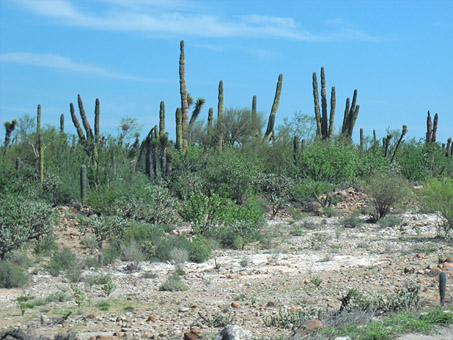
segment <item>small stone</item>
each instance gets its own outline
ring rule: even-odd
[[[273,301],[269,301],[268,303],[267,301],[266,307],[275,307],[275,303]]]
[[[404,268],[404,273],[407,274],[411,274],[415,272],[415,269],[412,267],[408,266]]]
[[[316,319],[314,319],[309,321],[305,324],[305,328],[308,330],[313,332],[319,329],[323,328],[323,326],[322,322]]]
[[[233,308],[239,308],[240,306],[241,305],[237,302],[232,302],[231,305]]]
[[[195,340],[199,338],[194,334],[189,332],[185,332],[184,335],[184,340]]]
[[[95,319],[96,316],[94,314],[90,314],[85,317],[88,319]]]
[[[430,270],[428,274],[431,277],[437,276],[443,271],[439,268],[434,268]]]
[[[194,327],[190,329],[190,333],[194,334],[198,337],[202,337],[202,333],[201,332],[198,328]]]
[[[157,319],[156,315],[150,315],[147,320],[147,322],[155,322]]]
[[[345,337],[337,337],[333,340],[351,340],[351,338],[347,336]]]
[[[189,308],[187,307],[182,306],[180,307],[179,307],[178,311],[181,312],[185,312],[189,311]]]

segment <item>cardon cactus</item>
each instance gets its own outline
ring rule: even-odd
[[[180,108],[178,108],[177,107],[175,117],[176,115],[176,149],[182,151],[183,145],[183,134],[182,117],[182,113]]]
[[[41,106],[42,105],[38,104],[37,109],[37,132],[39,132],[41,128]]]
[[[276,114],[279,104],[280,94],[281,96],[282,82],[283,76],[281,73],[278,78],[278,80],[276,88],[276,92],[275,94],[273,103],[269,117],[267,128],[263,138],[263,142],[269,142],[272,136],[274,130],[275,118]]]
[[[64,116],[63,112],[60,116],[60,132],[63,133],[64,131]]]
[[[182,124],[182,149],[184,153],[188,145],[188,138],[189,116],[188,111],[189,107],[187,97],[187,92],[185,80],[185,63],[184,46],[184,42],[182,39],[180,42],[180,54],[179,65],[180,87],[181,104]]]
[[[224,106],[223,102],[224,98],[223,95],[223,81],[221,80],[219,81],[218,92],[218,116],[217,121],[218,147],[219,151],[221,151],[223,147],[223,114]]]
[[[430,112],[428,110],[427,117],[427,126],[426,139],[426,143],[434,143],[436,140],[436,136],[438,120],[438,114],[436,113],[434,117],[434,124],[431,120]]]
[[[86,191],[86,167],[85,165],[81,165],[80,170],[80,195],[82,206],[84,203],[84,202]]]
[[[445,297],[447,282],[447,275],[445,272],[441,272],[439,275],[439,289],[440,301],[441,305],[444,305],[445,301]]]
[[[44,147],[43,136],[41,132],[39,134],[39,166],[40,182],[42,186],[44,179]]]
[[[322,111],[320,113],[319,99],[317,79],[316,72],[313,73],[313,82],[312,80],[314,103],[315,117],[317,129],[316,132],[316,136],[321,137],[324,139],[328,138],[332,136],[334,132],[334,124],[336,101],[336,94],[334,85],[331,90],[330,113],[330,117],[328,117],[327,108],[327,104],[326,83],[325,76],[324,67],[321,67],[321,107]]]

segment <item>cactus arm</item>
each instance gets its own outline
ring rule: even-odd
[[[89,140],[93,140],[93,133],[91,129],[90,125],[87,119],[86,114],[84,109],[82,100],[80,94],[78,96],[78,105],[80,113],[81,119],[82,119],[82,123],[85,129],[87,138]]]
[[[264,136],[263,139],[264,142],[268,142],[270,140],[272,133],[274,129],[275,120],[275,116],[278,108],[281,92],[283,75],[281,74],[280,73],[278,80],[276,88],[276,91],[271,111],[268,122],[268,125]]]
[[[319,99],[318,88],[316,72],[313,72],[312,83],[313,88],[314,106],[315,117],[317,126],[316,135],[317,137],[322,136],[321,113],[320,115]]]
[[[321,115],[321,124],[322,138],[326,138],[328,133],[327,122],[327,104],[326,85],[324,68],[322,66],[321,68],[321,110],[322,108]]]
[[[70,112],[72,120],[77,132],[79,139],[83,141],[85,140],[85,136],[83,131],[77,118],[74,111],[74,107],[72,103],[70,103]]]
[[[218,116],[217,120],[218,140],[218,147],[219,151],[221,151],[223,147],[223,114],[224,106],[223,99],[224,101],[223,90],[223,81],[221,80],[219,81],[218,94]]]
[[[331,105],[330,110],[329,127],[328,138],[332,137],[334,133],[334,121],[335,117],[336,99],[336,95],[335,88],[336,87],[332,86],[331,93]]]
[[[181,101],[182,121],[182,149],[184,153],[186,149],[188,144],[188,126],[189,122],[188,111],[188,107],[187,92],[185,80],[185,63],[184,46],[184,42],[182,39],[180,42],[180,53],[179,66],[180,88]]]

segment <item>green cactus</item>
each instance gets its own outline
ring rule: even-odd
[[[182,151],[183,151],[183,138],[182,133],[183,135],[182,117],[182,113],[180,108],[177,108],[176,111],[176,149]]]
[[[213,109],[211,106],[208,111],[207,131],[207,144],[210,148],[212,146],[213,128]]]
[[[96,98],[95,103],[95,125],[94,123],[95,129],[95,143],[98,144],[100,139],[100,103],[98,98]]]
[[[180,54],[179,65],[180,87],[181,103],[182,125],[182,150],[185,154],[186,149],[188,145],[188,129],[189,125],[188,108],[187,92],[185,80],[185,63],[184,46],[184,42],[182,39],[180,42]]]
[[[84,126],[86,133],[87,139],[92,141],[93,139],[93,133],[87,118],[86,115],[83,105],[83,103],[80,94],[78,94],[78,105],[83,126]]]
[[[392,136],[393,135],[388,134],[386,138],[385,136],[383,139],[384,153],[384,157],[387,157],[388,153],[388,151],[390,144]]]
[[[297,166],[300,149],[300,145],[299,136],[297,135],[296,134],[293,138],[293,153],[294,161],[296,165]]]
[[[255,131],[254,132],[254,136],[257,137],[257,136],[260,137],[259,134],[261,133],[257,130],[259,130],[257,114],[257,99],[256,95],[254,95],[252,101],[252,109],[251,114],[252,124]]]
[[[445,296],[447,284],[447,275],[443,270],[439,275],[439,289],[440,301],[441,305],[444,305],[445,301]]]
[[[218,148],[219,151],[222,151],[223,145],[223,114],[224,106],[223,99],[224,101],[223,92],[223,81],[221,80],[219,81],[218,92],[218,116],[217,120]]]
[[[395,149],[391,158],[391,162],[389,163],[393,163],[393,161],[404,136],[407,134],[408,130],[406,125],[403,125],[402,128],[402,132],[400,137],[395,148]]]
[[[160,102],[159,121],[159,133],[160,131],[159,137],[163,137],[165,134],[165,105],[164,101],[162,101]]]
[[[73,123],[75,127],[80,141],[84,141],[85,140],[85,136],[83,131],[78,120],[76,115],[75,115],[73,103],[70,103],[70,112]]]
[[[364,139],[363,128],[360,128],[360,141],[359,148],[360,152],[363,152],[364,146]]]
[[[327,108],[327,104],[326,83],[325,76],[324,67],[321,67],[321,107],[322,111],[320,114],[319,99],[317,77],[315,71],[313,74],[313,91],[314,103],[315,117],[317,128],[316,136],[321,137],[323,140],[332,136],[334,132],[334,121],[335,117],[336,97],[335,87],[333,86],[331,90],[330,113],[330,118],[328,118]]]
[[[352,101],[350,108],[349,106],[350,100],[348,97],[346,100],[346,107],[345,109],[342,129],[342,135],[352,139],[352,135],[356,120],[358,116],[360,106],[356,105],[357,95],[357,91],[355,88]]]
[[[86,189],[86,179],[87,181],[86,174],[86,167],[85,165],[81,165],[80,170],[80,194],[81,204],[83,205],[85,201]]]
[[[38,134],[41,128],[41,106],[42,105],[38,104],[37,109],[37,130]]]
[[[428,110],[427,117],[427,128],[426,139],[426,143],[432,143],[436,142],[436,138],[438,119],[438,114],[436,113],[434,117],[434,124],[431,120],[430,112]]]
[[[43,135],[40,131],[39,136],[39,168],[40,182],[42,186],[44,179],[44,148]]]
[[[269,142],[270,139],[274,129],[275,120],[275,116],[278,108],[280,96],[281,92],[283,75],[281,74],[280,73],[278,80],[276,88],[276,91],[271,111],[268,122],[267,128],[263,138],[264,143],[265,142]]]
[[[453,149],[452,144],[451,145],[452,140],[453,139],[449,138],[447,139],[446,154],[447,158],[450,155],[451,151],[450,149]]]

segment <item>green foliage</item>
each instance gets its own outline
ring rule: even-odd
[[[272,215],[273,217],[283,208],[284,204],[288,203],[292,196],[294,189],[294,181],[290,178],[286,176],[273,174],[263,174],[260,176],[258,181],[261,187],[261,189],[272,208]]]
[[[189,243],[189,256],[190,260],[197,263],[201,263],[209,259],[211,254],[212,248],[212,242],[209,240],[203,237],[198,237],[193,239],[191,243]]]
[[[53,233],[57,220],[57,214],[49,205],[41,201],[30,201],[18,196],[3,196],[0,200],[0,259],[4,259],[6,254],[11,251],[20,248],[30,241],[38,241],[45,236]]]
[[[447,237],[453,228],[453,178],[444,177],[446,178],[439,179],[433,178],[428,181],[423,188],[422,195],[422,203],[425,210],[438,213],[441,219],[439,227]]]
[[[103,286],[102,288],[104,292],[107,297],[113,292],[116,287],[110,278],[109,277],[104,281],[106,281]]]
[[[326,194],[332,191],[334,187],[330,183],[322,181],[316,181],[310,178],[308,178],[296,184],[295,183],[293,195],[296,202],[303,203],[318,199],[321,195]]]
[[[354,210],[352,214],[348,216],[343,218],[340,222],[343,226],[351,228],[355,228],[362,225],[363,224],[363,220],[359,218],[359,213],[361,213],[357,210]]]
[[[75,285],[71,285],[71,287],[70,287],[73,293],[75,302],[78,306],[80,309],[81,305],[85,299],[85,292],[76,286]]]
[[[77,266],[77,258],[75,254],[68,248],[64,248],[60,251],[55,252],[51,258],[47,268],[49,272],[52,276],[57,276],[63,271],[68,271],[72,269]]]
[[[159,288],[160,291],[184,291],[189,289],[189,287],[184,283],[179,275],[175,274],[169,276],[166,280]]]
[[[385,227],[396,227],[402,224],[402,220],[399,216],[395,215],[388,215],[378,220],[378,222],[380,226]]]
[[[372,204],[372,220],[376,222],[381,218],[387,215],[394,206],[407,201],[411,193],[408,182],[394,171],[376,171],[370,175],[365,184],[365,191],[370,197]]]
[[[19,288],[24,286],[28,281],[28,276],[24,270],[20,267],[8,261],[1,260],[0,263],[0,288]]]
[[[110,302],[109,302],[105,300],[98,302],[97,306],[99,309],[99,310],[103,311],[107,311],[109,310],[111,306]]]

